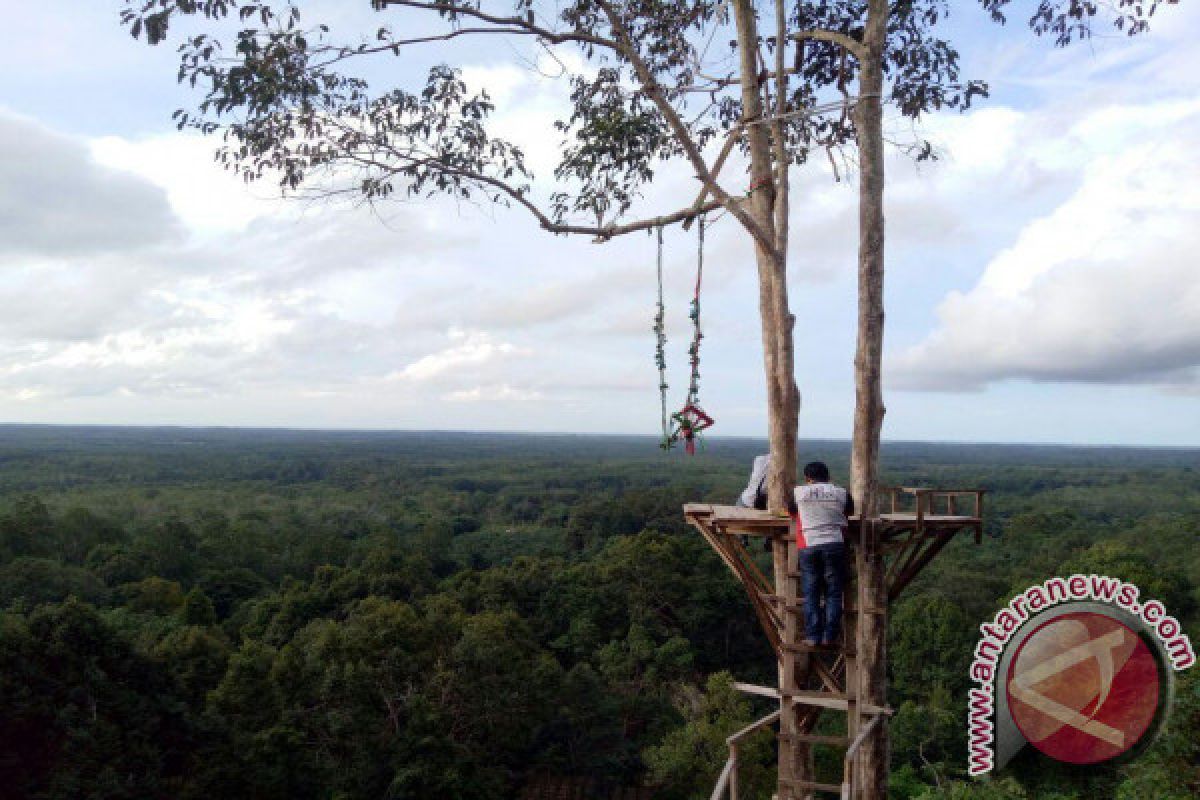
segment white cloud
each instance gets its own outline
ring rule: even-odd
[[[394,380],[426,382],[445,377],[449,373],[455,373],[461,370],[477,371],[480,367],[494,367],[497,363],[511,359],[531,355],[530,351],[507,342],[498,342],[486,331],[451,329],[447,337],[453,342],[450,346],[417,359],[389,377]]]
[[[89,142],[93,160],[105,167],[139,176],[149,183],[163,187],[173,212],[196,234],[218,234],[243,230],[255,219],[282,210],[277,186],[269,179],[249,186],[237,176],[215,165],[213,159],[218,143],[214,138],[193,134],[171,133],[132,140],[109,136]]]
[[[486,91],[493,102],[500,108],[505,108],[510,104],[515,93],[522,88],[528,89],[533,82],[534,75],[530,70],[514,64],[499,63],[486,65],[478,64],[464,66],[461,70],[461,78],[471,92]]]
[[[537,400],[543,396],[538,391],[519,388],[506,384],[479,386],[449,392],[443,397],[448,401],[458,403],[473,403],[503,401],[515,401],[519,402]]]
[[[5,155],[0,161],[0,256],[94,254],[135,249],[179,239],[182,231],[160,188],[97,163],[90,158],[84,144],[0,109],[0,149]]]
[[[1200,101],[1105,107],[1082,117],[1062,135],[1077,147],[1078,187],[1056,209],[1025,224],[1013,244],[992,258],[974,289],[949,294],[938,309],[939,326],[923,340],[889,361],[888,372],[897,388],[977,390],[993,381],[1006,380],[1176,384],[1194,382],[1200,362],[1200,292],[1196,256],[1200,249],[1200,188],[1200,156],[1191,144],[1200,136]]]

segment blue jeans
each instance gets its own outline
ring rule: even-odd
[[[819,643],[833,643],[839,639],[843,604],[843,590],[846,555],[844,542],[808,546],[798,551],[805,607],[805,637]]]

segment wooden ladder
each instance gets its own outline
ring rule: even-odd
[[[864,614],[886,613],[886,609],[871,607],[858,580],[862,558],[861,547],[848,548],[855,561],[848,565],[843,591],[843,616],[840,641],[832,648],[815,648],[804,643],[804,599],[802,593],[802,573],[798,565],[799,552],[792,536],[787,536],[786,575],[781,576],[782,595],[778,597],[778,607],[782,614],[780,660],[779,773],[777,800],[796,800],[830,794],[849,800],[853,797],[858,751],[867,734],[891,710],[862,702],[860,696],[861,679],[856,639]],[[814,745],[845,748],[843,779],[840,784],[817,781],[813,775],[811,749]],[[830,711],[846,713],[845,735],[823,735],[812,732],[821,713]]]

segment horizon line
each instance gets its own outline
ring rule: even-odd
[[[48,423],[0,422],[0,430],[18,428],[63,429],[77,428],[139,431],[246,431],[345,434],[439,434],[490,436],[529,436],[591,438],[627,438],[660,439],[660,435],[649,433],[467,429],[372,427],[353,427],[335,428],[285,425],[242,425],[165,423],[161,424],[99,423]],[[1044,441],[1020,441],[882,438],[880,446],[909,444],[967,446],[1032,447],[1094,449],[1132,449],[1182,451],[1200,450],[1200,444],[1164,445],[1160,444]],[[713,435],[703,437],[709,441],[766,443],[766,437],[747,435]],[[851,437],[798,437],[798,441],[838,443],[851,443]]]

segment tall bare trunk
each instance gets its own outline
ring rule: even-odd
[[[886,606],[885,576],[876,527],[871,521],[875,517],[881,428],[885,411],[882,398],[881,372],[884,314],[884,147],[882,125],[883,59],[889,6],[887,0],[869,0],[864,42],[867,56],[861,65],[860,96],[855,112],[860,168],[860,213],[858,331],[855,364],[856,399],[852,446],[851,489],[863,520],[861,550],[858,557],[859,601],[865,608],[882,609]],[[863,684],[860,688],[864,702],[886,707],[886,616],[881,613],[865,613],[857,636]],[[889,748],[886,725],[879,725],[862,746],[859,776],[860,796],[869,800],[883,800],[887,794]]]
[[[788,496],[795,483],[796,463],[797,393],[794,377],[793,319],[788,307],[786,276],[786,246],[780,247],[779,242],[786,243],[786,232],[781,236],[776,221],[777,190],[767,125],[750,124],[746,134],[751,164],[750,215],[776,246],[770,248],[755,240],[755,255],[759,281],[759,300],[768,409],[768,438],[773,461],[768,480],[769,506],[777,510],[785,508]],[[734,0],[733,8],[739,46],[743,117],[748,121],[763,119],[764,106],[757,62],[757,24],[752,0]]]
[[[767,483],[769,506],[772,510],[783,510],[796,481],[796,441],[798,417],[798,393],[794,379],[793,318],[789,309],[786,276],[788,185],[786,168],[781,162],[782,142],[778,139],[780,128],[776,126],[775,159],[772,155],[768,124],[749,124],[746,133],[751,165],[749,211],[756,224],[768,233],[771,249],[755,238],[755,256],[759,282],[759,304],[768,408],[768,440],[772,459]],[[744,121],[758,121],[764,118],[764,104],[757,60],[758,36],[753,0],[732,0],[740,57],[740,73]],[[808,747],[794,740],[780,740],[779,773],[789,778],[811,779]],[[783,588],[787,580],[789,548],[786,543],[776,543],[774,550],[776,585]],[[792,685],[782,672],[779,685]],[[781,95],[787,82],[783,80],[778,90]],[[801,670],[807,666],[797,664],[791,668]],[[795,727],[785,722],[784,728]]]

